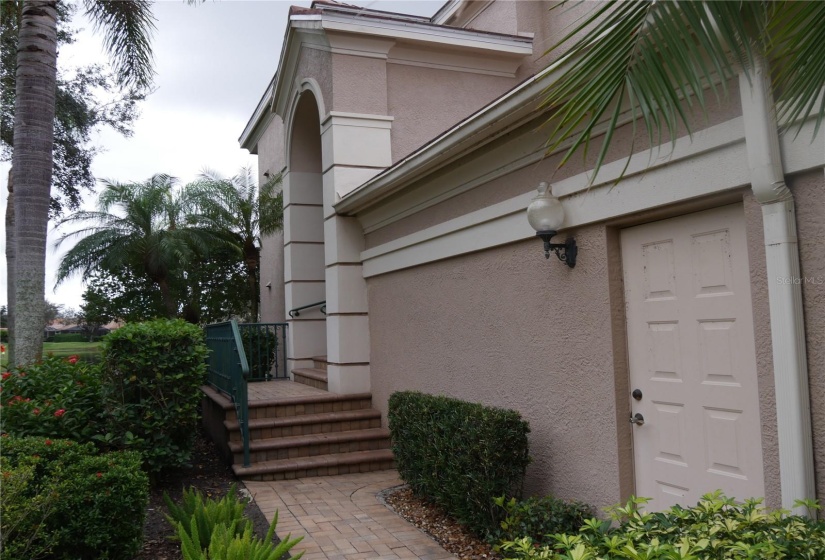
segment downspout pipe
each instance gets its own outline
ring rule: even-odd
[[[815,498],[815,477],[804,319],[802,301],[801,279],[793,194],[785,184],[776,116],[768,65],[764,58],[759,58],[748,75],[740,73],[740,91],[752,190],[762,209],[771,327],[778,435],[782,507],[800,515],[808,515],[807,507],[795,505],[796,500]]]

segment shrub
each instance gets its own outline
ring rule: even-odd
[[[30,490],[34,476],[34,466],[29,461],[12,468],[6,459],[0,455],[0,471],[2,471],[2,489],[3,497],[0,503],[0,547],[6,558],[39,558],[50,552],[50,545],[41,538],[44,526],[44,522],[55,508],[58,497],[52,492],[35,493]]]
[[[78,444],[72,441],[6,437],[3,441],[4,472],[23,473],[26,478],[24,487],[14,495],[14,500],[5,494],[2,502],[4,525],[7,512],[20,511],[19,499],[43,504],[41,526],[28,547],[14,537],[9,547],[4,549],[4,558],[10,560],[39,558],[31,552],[51,549],[48,559],[112,559],[132,558],[139,549],[148,497],[148,478],[142,470],[139,453],[120,452],[98,455],[92,444]],[[29,549],[20,556],[11,555],[11,550]]]
[[[243,515],[245,505],[236,495],[236,485],[232,484],[228,494],[219,500],[207,499],[200,493],[192,489],[184,490],[181,505],[176,505],[164,492],[164,500],[170,513],[165,516],[174,529],[180,525],[181,530],[189,531],[188,535],[194,542],[196,535],[188,529],[194,525],[197,529],[200,547],[204,549],[209,546],[215,527],[219,525],[232,526],[235,534],[242,535],[249,523]]]
[[[279,344],[277,334],[275,330],[271,330],[267,327],[247,327],[241,328],[240,332],[245,354],[247,358],[250,370],[249,379],[264,379],[268,377],[274,364]]]
[[[64,343],[87,342],[89,341],[89,337],[87,335],[80,333],[55,333],[54,335],[46,339],[47,342],[58,343]]]
[[[529,458],[527,437],[529,426],[516,411],[488,407],[445,397],[412,392],[397,392],[390,396],[388,417],[394,455],[401,478],[407,482],[415,493],[437,503],[460,522],[478,534],[484,535],[497,530],[504,513],[493,502],[497,496],[519,496]]]
[[[624,507],[616,506],[610,510],[612,519],[621,524],[613,529],[610,522],[593,519],[586,522],[580,533],[553,535],[553,544],[538,546],[528,537],[503,543],[501,547],[508,557],[528,560],[565,560],[571,558],[582,560],[595,560],[599,558],[664,560],[677,558],[711,560],[751,558],[825,559],[825,523],[779,511],[769,512],[761,506],[761,500],[749,500],[741,505],[717,492],[704,496],[696,506],[688,509],[676,506],[664,512],[642,513],[638,506],[647,502],[645,498],[632,498]]]
[[[202,548],[197,544],[199,540],[197,524],[193,518],[189,530],[184,529],[183,524],[178,524],[178,535],[182,544],[182,555],[184,560],[279,560],[304,537],[291,539],[289,535],[276,546],[272,542],[278,519],[277,511],[264,540],[253,536],[252,528],[249,524],[240,536],[236,531],[237,520],[230,525],[218,524],[213,532],[207,549]],[[303,551],[292,557],[296,560],[303,556]]]
[[[586,521],[595,515],[593,508],[587,504],[575,501],[566,501],[552,497],[532,497],[523,501],[517,501],[514,497],[507,501],[504,497],[500,497],[495,500],[496,505],[503,509],[505,517],[500,526],[500,530],[490,535],[491,540],[497,542],[517,539],[523,537],[530,537],[534,544],[547,544],[553,540],[545,536],[560,533],[576,533]]]
[[[152,473],[168,467],[185,465],[189,459],[197,423],[201,387],[205,381],[207,349],[203,341],[203,333],[198,327],[179,320],[157,320],[144,323],[129,324],[108,335],[103,344],[103,402],[110,429],[103,441],[117,447],[127,447],[141,451],[147,468]]]
[[[3,406],[0,418],[0,431],[19,437],[32,436],[73,439],[79,441],[90,441],[100,430],[99,414],[102,409],[100,373],[97,369],[72,357],[66,358],[48,357],[40,363],[16,369],[2,374],[0,398]]]

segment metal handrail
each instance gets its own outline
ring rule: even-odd
[[[291,318],[295,317],[300,316],[300,311],[311,308],[320,306],[321,307],[320,311],[326,316],[326,300],[306,305],[292,309],[288,313]]]
[[[208,383],[231,398],[234,404],[241,434],[243,446],[243,467],[251,466],[249,446],[249,419],[247,381],[250,371],[237,322],[232,320],[227,322],[208,325],[204,328],[207,347],[210,351],[207,361],[208,375]]]

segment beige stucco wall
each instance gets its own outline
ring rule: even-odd
[[[825,175],[821,169],[790,178],[788,182],[795,197],[801,267],[803,302],[805,319],[809,381],[814,437],[814,454],[816,471],[817,493],[820,500],[825,500]]]
[[[260,316],[262,322],[283,322],[285,317],[283,256],[283,234],[279,232],[271,236],[267,236],[262,239],[260,274]],[[258,160],[259,184],[264,184],[268,179],[262,175],[267,172],[273,175],[280,173],[284,166],[285,162],[283,139],[283,122],[276,114],[267,129],[258,141],[257,150]]]
[[[334,104],[328,110],[376,115],[387,115],[387,65],[385,59],[363,57],[340,54],[332,54],[333,84],[335,93]]]
[[[626,453],[619,455],[617,430],[627,447],[629,424],[617,425],[613,332],[606,320],[612,316],[607,229],[595,225],[576,232],[581,258],[575,270],[545,260],[536,242],[531,240],[368,279],[373,403],[385,412],[390,393],[409,388],[519,410],[531,424],[530,444],[533,461],[528,470],[527,492],[584,500],[597,505],[615,504],[629,488]]]
[[[397,64],[387,64],[389,114],[394,117],[392,129],[392,157],[394,163],[440,134],[456,123],[489,103],[514,86],[518,82],[512,78]]]

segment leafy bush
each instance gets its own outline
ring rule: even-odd
[[[495,499],[495,504],[503,509],[506,516],[500,525],[500,530],[490,535],[491,540],[496,542],[516,539],[529,536],[534,544],[547,544],[553,540],[545,536],[560,533],[575,533],[583,526],[586,521],[595,515],[593,508],[587,504],[575,501],[566,501],[552,497],[532,497],[526,500],[518,501],[514,498],[507,500],[503,496]]]
[[[219,500],[207,499],[200,493],[192,489],[184,490],[181,505],[176,505],[164,492],[164,500],[170,513],[165,516],[174,529],[180,525],[181,530],[188,531],[191,526],[197,527],[200,548],[205,549],[209,546],[215,527],[219,525],[232,526],[235,534],[242,535],[246,529],[249,522],[243,515],[245,503],[237,498],[236,487],[234,483],[226,496]],[[188,532],[188,536],[194,541],[195,537],[194,532]]]
[[[9,342],[9,334],[7,329],[3,328],[4,329],[0,329],[0,343],[4,343],[4,344]]]
[[[142,470],[139,453],[119,452],[99,455],[92,444],[80,444],[67,440],[4,437],[3,442],[3,473],[10,472],[9,478],[22,476],[22,485],[11,497],[4,492],[2,503],[4,529],[9,511],[13,517],[22,510],[19,500],[42,504],[35,510],[34,515],[42,515],[39,532],[24,531],[13,533],[9,543],[4,542],[4,560],[34,560],[50,550],[47,558],[70,560],[84,559],[116,560],[133,557],[141,543],[142,527],[148,500],[148,478]],[[27,543],[17,539],[30,537],[33,542]]]
[[[291,539],[289,535],[276,546],[271,544],[278,519],[277,510],[264,540],[254,537],[250,524],[239,536],[236,529],[237,520],[228,526],[224,524],[217,525],[213,532],[207,549],[202,548],[197,544],[200,538],[196,521],[192,518],[189,530],[184,529],[183,524],[178,523],[178,535],[182,544],[183,560],[279,560],[304,537]],[[303,557],[303,551],[291,558],[296,559]]]
[[[0,455],[0,471],[2,471],[2,488],[3,498],[0,502],[0,547],[6,558],[39,558],[50,552],[50,544],[41,538],[44,527],[44,522],[55,508],[58,498],[54,492],[35,493],[30,490],[34,474],[34,465],[27,461],[14,467],[10,466],[5,458]]]
[[[416,392],[397,392],[390,396],[388,417],[393,451],[400,476],[409,484],[414,492],[440,505],[460,522],[478,534],[483,535],[496,531],[503,516],[503,511],[493,503],[497,496],[519,496],[529,458],[527,437],[529,426],[516,411],[484,406],[445,397],[428,395]]]
[[[555,534],[551,545],[537,546],[530,537],[505,542],[500,546],[509,558],[528,560],[596,560],[601,558],[662,560],[669,559],[713,560],[754,558],[763,559],[825,559],[825,523],[780,511],[768,512],[761,504],[761,500],[749,500],[741,505],[717,492],[703,496],[697,506],[687,509],[676,506],[665,512],[643,513],[638,507],[649,500],[643,498],[632,498],[624,507],[616,506],[610,510],[612,520],[621,523],[613,529],[610,522],[593,519],[586,522],[579,534]],[[814,504],[805,504],[811,507],[819,507]]]
[[[0,418],[0,431],[19,437],[35,436],[72,439],[83,442],[90,441],[100,430],[99,414],[102,409],[100,372],[95,368],[73,357],[65,358],[48,357],[40,363],[3,373],[0,383],[3,409]]]
[[[110,429],[103,442],[118,447],[127,447],[138,450],[143,454],[146,467],[152,473],[168,467],[185,465],[189,459],[197,422],[201,387],[205,381],[207,349],[203,341],[203,333],[198,327],[179,320],[157,320],[144,323],[129,324],[108,335],[103,344],[103,402]]]
[[[241,327],[240,332],[245,354],[247,358],[250,370],[249,379],[264,379],[268,377],[274,364],[279,343],[276,331],[270,329],[266,327]]]

